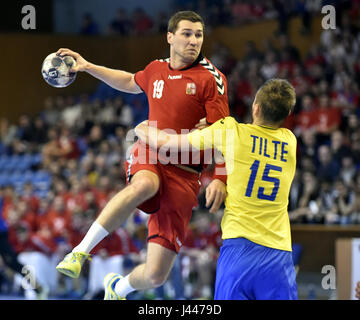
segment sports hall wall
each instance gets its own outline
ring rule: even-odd
[[[19,33],[0,34],[1,51],[0,68],[2,72],[1,83],[1,100],[0,117],[6,117],[12,121],[17,121],[19,115],[24,113],[33,114],[42,109],[44,98],[49,96],[77,94],[94,91],[99,81],[86,74],[79,73],[74,84],[64,89],[53,88],[46,84],[42,78],[40,70],[42,62],[45,56],[61,47],[68,47],[80,53],[89,61],[102,65],[134,72],[142,68],[151,60],[168,56],[168,46],[165,35],[159,35],[127,38],[103,36],[88,36],[41,34],[33,34],[25,32]],[[276,21],[267,21],[237,28],[229,28],[223,27],[215,29],[205,37],[204,50],[205,55],[210,55],[214,42],[220,42],[228,46],[235,57],[241,59],[244,53],[244,44],[250,40],[254,41],[261,50],[264,39],[272,38],[276,44],[274,33],[277,27]],[[301,22],[297,17],[291,21],[289,30],[292,41],[298,45],[301,53],[309,49],[312,43],[318,42],[321,30],[321,24],[320,17],[315,17],[313,24],[314,32],[309,36],[304,37],[299,33]]]

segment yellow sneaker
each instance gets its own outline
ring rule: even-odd
[[[81,271],[82,264],[83,264],[86,259],[91,260],[91,255],[87,253],[83,252],[70,252],[70,253],[66,255],[64,259],[58,264],[56,268],[59,272],[64,274],[72,278],[78,278]]]
[[[104,285],[105,291],[104,300],[127,300],[123,297],[120,297],[115,291],[115,286],[118,281],[123,278],[120,274],[114,273],[110,273],[106,275],[104,279]]]

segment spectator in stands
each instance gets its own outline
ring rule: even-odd
[[[163,11],[160,11],[157,15],[157,16],[154,22],[154,30],[156,33],[163,34],[167,32],[167,26],[168,20],[169,18],[167,13]]]
[[[275,10],[277,14],[278,28],[276,32],[278,34],[287,34],[288,32],[288,23],[290,16],[290,10],[289,3],[284,1],[285,0],[272,0],[272,5]]]
[[[113,107],[116,114],[116,125],[120,125],[128,127],[129,126],[133,126],[134,122],[133,108],[128,104],[126,104],[123,98],[124,97],[119,96],[114,99],[114,103]]]
[[[259,61],[263,60],[263,55],[258,49],[255,42],[251,40],[249,41],[247,41],[245,47],[245,54],[242,60],[246,63],[248,63],[253,60],[257,60]]]
[[[66,99],[66,105],[62,111],[61,114],[61,121],[69,128],[73,127],[77,125],[77,123],[82,115],[83,109],[81,104],[79,103],[75,103],[75,101],[74,97],[70,96]]]
[[[66,127],[62,127],[61,131],[55,127],[49,127],[48,134],[49,140],[44,146],[42,150],[43,157],[43,161],[45,168],[49,167],[53,161],[59,161],[63,164],[66,160],[79,158],[80,154],[77,144],[75,139],[71,137],[71,131]]]
[[[55,125],[58,121],[60,117],[60,112],[56,107],[54,98],[50,96],[49,96],[45,98],[44,103],[44,107],[41,113],[41,116],[44,120],[45,124],[51,126]]]
[[[2,117],[1,119],[0,117],[0,141],[3,146],[3,151],[7,152],[9,147],[10,147],[16,136],[17,132],[17,128],[15,125],[11,124],[9,120],[6,118]]]
[[[340,130],[336,130],[331,133],[330,140],[330,147],[333,157],[337,162],[341,164],[342,158],[351,154],[351,150],[349,146],[345,144],[344,136],[342,132]]]
[[[299,167],[295,172],[294,178],[290,189],[289,197],[288,212],[291,212],[298,208],[303,186],[301,179],[301,175]]]
[[[322,94],[319,98],[319,102],[318,107],[315,108],[313,112],[314,129],[315,129],[319,143],[324,143],[328,141],[332,132],[336,130],[340,127],[341,121],[341,115],[339,109],[335,108],[330,105],[329,97],[325,94]]]
[[[86,143],[88,147],[89,148],[96,153],[98,153],[100,149],[100,146],[104,138],[103,134],[103,130],[101,126],[99,125],[94,125],[91,129],[89,135],[88,135]]]
[[[308,5],[309,1],[305,0],[297,0],[296,3],[296,13],[300,15],[302,23],[301,34],[306,35],[310,34],[311,28],[312,18],[312,14]]]
[[[217,224],[212,223],[210,215],[199,212],[194,218],[191,225],[193,225],[188,230],[185,242],[182,251],[182,256],[189,257],[192,262],[190,273],[195,273],[194,294],[196,296],[204,298],[209,298],[213,295],[211,283],[214,281],[214,275],[216,268],[216,263],[218,255],[219,247],[221,244],[221,232],[219,229]]]
[[[351,210],[352,221],[355,223],[360,223],[360,174],[358,171],[357,174],[354,179],[353,188],[353,198]]]
[[[41,218],[40,224],[46,225],[49,229],[53,238],[58,242],[63,241],[68,238],[68,231],[70,228],[71,219],[69,211],[66,208],[64,199],[60,196],[55,196],[53,203],[46,214]]]
[[[16,276],[22,279],[26,270],[24,269],[24,265],[29,265],[28,261],[24,261],[18,254],[22,252],[26,248],[20,247],[20,249],[17,245],[22,238],[19,234],[16,233],[18,228],[22,227],[27,234],[24,240],[28,242],[28,235],[30,232],[26,223],[22,224],[20,220],[21,218],[19,212],[15,210],[9,210],[12,212],[5,221],[3,215],[6,203],[10,199],[6,199],[6,196],[1,189],[0,194],[0,255],[5,266],[14,272]],[[47,298],[47,293],[44,287],[45,284],[43,274],[37,273],[38,274],[33,274],[28,288],[21,288],[25,290],[25,295],[29,298],[33,299],[37,297],[26,295],[32,292],[30,289],[35,290],[39,298]],[[36,267],[40,267],[42,266],[36,263]]]
[[[18,129],[16,134],[17,138],[25,142],[31,142],[33,139],[33,126],[31,120],[29,116],[24,114],[20,116],[19,121]]]
[[[326,145],[321,145],[318,149],[318,161],[317,168],[316,170],[318,179],[322,181],[335,181],[337,178],[339,174],[340,170],[340,165],[338,161],[333,157],[330,147]]]
[[[353,210],[354,195],[350,188],[346,186],[342,180],[337,180],[334,185],[335,185],[334,206],[334,212],[336,216],[335,218],[337,222],[343,225],[345,224],[349,224],[353,222],[352,210]]]
[[[317,223],[321,222],[321,218],[319,215],[319,208],[317,202],[319,195],[318,183],[316,178],[314,174],[310,171],[306,171],[302,173],[301,184],[298,191],[299,195],[297,197],[299,198],[297,207],[293,208],[289,213],[289,218],[291,222],[310,223]]]
[[[265,59],[261,66],[260,71],[261,75],[265,78],[263,79],[267,80],[275,77],[278,71],[278,67],[275,52],[272,50],[268,50],[270,51],[265,51]]]
[[[36,116],[33,123],[32,140],[35,144],[43,145],[47,140],[47,137],[48,127],[44,121],[40,116]]]
[[[360,133],[358,134],[353,134],[351,141],[351,148],[352,154],[356,163],[357,167],[357,169],[359,169],[360,163]]]
[[[352,142],[353,137],[355,137],[359,127],[360,127],[359,119],[356,113],[354,111],[350,113],[349,114],[346,119],[344,125],[344,138],[345,142],[347,145],[351,145],[351,140]]]
[[[119,8],[116,13],[116,17],[111,22],[109,26],[109,34],[112,35],[117,35],[126,36],[130,34],[131,28],[132,27],[131,22],[125,9],[123,8]]]
[[[351,153],[348,154],[343,156],[341,160],[341,168],[339,176],[347,187],[353,187],[352,183],[354,179],[357,172],[357,169],[355,164],[354,159]]]
[[[80,31],[80,34],[85,35],[97,35],[99,32],[98,26],[97,24],[90,13],[87,13],[83,15],[82,23]]]
[[[317,158],[318,146],[316,141],[316,137],[314,131],[310,130],[304,130],[301,135],[299,141],[299,150],[301,155],[300,162],[303,156],[308,157],[309,157],[314,163]]]
[[[247,22],[251,21],[253,19],[250,2],[248,1],[235,0],[233,3],[232,7],[233,23],[234,26],[238,26]]]
[[[333,185],[334,179],[330,179],[329,177],[320,178],[320,191],[319,196],[316,202],[317,202],[319,213],[318,211],[319,216],[323,219],[323,223],[330,224],[339,223],[339,216],[337,215],[337,211],[335,205],[335,193],[333,189]]]
[[[140,7],[139,7],[134,10],[134,11],[132,15],[132,32],[136,35],[144,35],[149,34],[152,30],[153,26],[153,22],[150,16]]]
[[[313,97],[309,94],[305,94],[301,97],[300,104],[300,111],[297,113],[296,118],[296,123],[294,132],[297,136],[301,136],[304,132],[305,131],[309,131],[312,129],[313,125],[313,112],[314,108]]]

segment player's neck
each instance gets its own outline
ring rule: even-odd
[[[184,61],[181,57],[175,56],[171,56],[170,59],[170,65],[171,69],[175,70],[179,70],[191,65],[196,60],[190,61]]]
[[[276,129],[280,127],[280,125],[276,124],[271,124],[266,122],[261,119],[257,118],[253,119],[253,120],[252,124],[255,125],[268,128]]]

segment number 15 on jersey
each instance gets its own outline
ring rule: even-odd
[[[263,187],[258,187],[257,198],[264,200],[274,201],[278,192],[280,184],[280,179],[271,176],[271,171],[275,171],[282,172],[282,168],[278,166],[272,165],[267,163],[264,169],[261,180],[264,181],[273,183],[273,188],[270,194],[264,194],[265,188]],[[251,172],[248,183],[245,195],[247,197],[251,197],[253,192],[254,184],[258,173],[260,162],[259,160],[255,160],[250,168]]]

